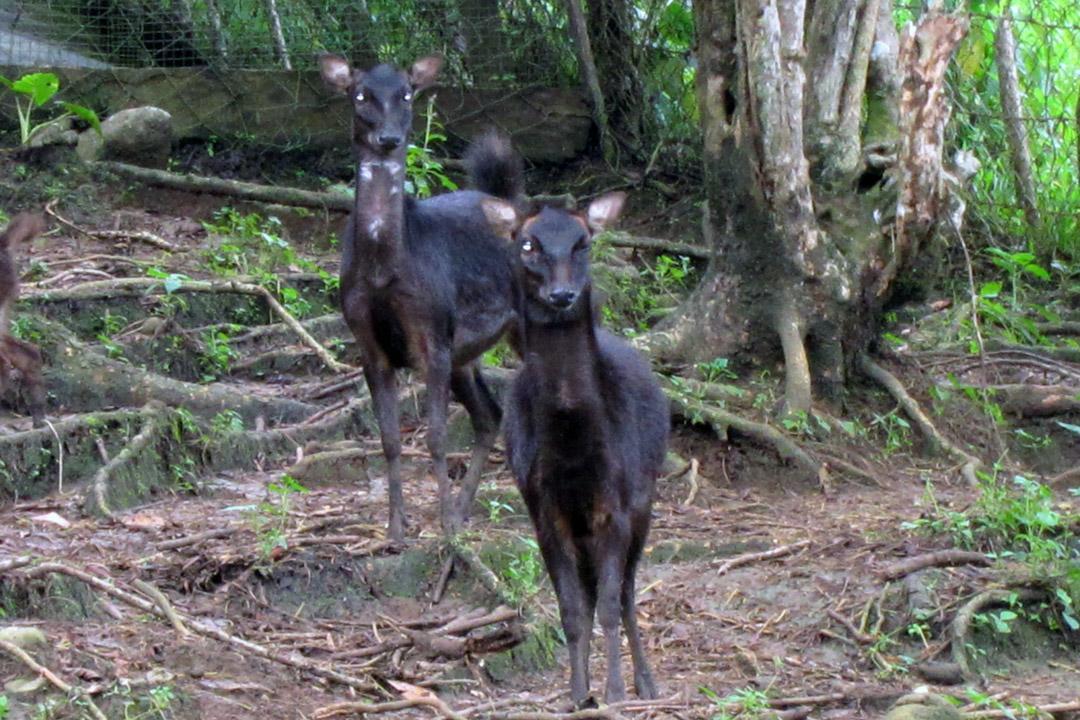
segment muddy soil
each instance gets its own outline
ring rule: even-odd
[[[64,224],[22,251],[26,277],[15,323],[42,345],[50,367],[49,429],[32,430],[18,392],[9,393],[0,423],[0,615],[5,626],[37,628],[45,638],[26,650],[76,691],[8,686],[9,717],[90,717],[89,698],[108,717],[232,719],[359,716],[340,703],[374,702],[385,717],[555,717],[567,709],[567,671],[553,594],[531,539],[531,529],[500,453],[493,454],[458,560],[439,538],[434,481],[427,469],[419,385],[403,389],[409,540],[401,547],[385,541],[385,485],[378,443],[362,382],[333,372],[257,298],[237,293],[188,293],[186,279],[223,280],[212,250],[233,243],[255,268],[259,245],[207,233],[200,223],[225,204],[221,199],[118,189],[65,196],[57,210],[79,227],[128,231],[128,240],[92,238]],[[830,491],[746,438],[677,423],[673,440],[673,472],[660,481],[652,533],[639,576],[639,614],[662,700],[627,704],[582,717],[689,718],[773,716],[841,719],[881,716],[895,699],[921,685],[970,703],[974,691],[996,698],[968,710],[1079,701],[1078,635],[1050,622],[1052,597],[1014,604],[1020,616],[1005,634],[982,622],[966,637],[973,674],[958,677],[949,635],[958,608],[989,587],[1033,587],[1019,563],[969,563],[885,577],[896,561],[954,547],[950,537],[908,525],[970,507],[977,497],[948,463],[927,455],[914,439],[885,448],[881,432],[856,440],[813,441],[821,457],[837,457],[859,472],[835,472]],[[241,212],[281,215],[278,231],[296,251],[292,266],[276,267],[279,286],[292,288],[306,328],[345,363],[355,362],[350,339],[334,313],[334,290],[313,267],[335,275],[338,254],[329,237],[343,218],[231,204]],[[119,365],[147,376],[150,397],[168,380],[179,398],[168,407],[144,406],[62,381],[65,373],[106,387]],[[71,301],[54,297],[92,281],[159,277],[162,286]],[[466,417],[452,410],[453,472],[461,474],[470,439]],[[1064,433],[1044,471],[1049,474],[1080,463],[1080,452]],[[0,652],[0,680],[35,679],[25,663]],[[237,414],[202,400],[207,388],[245,405]],[[1063,518],[1076,518],[1078,499],[1062,490],[1053,502]],[[172,253],[133,238],[136,230],[149,232],[180,248]],[[889,412],[891,402],[870,392],[863,417]],[[941,429],[978,442],[960,414]],[[591,659],[594,690],[603,675],[598,637]],[[93,495],[103,467],[105,472],[105,511]],[[87,376],[71,355],[95,358]],[[144,429],[151,441],[124,457]],[[171,275],[181,287],[163,289]]]

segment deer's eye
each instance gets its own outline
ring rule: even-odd
[[[536,251],[536,247],[531,239],[525,239],[521,246],[521,252],[524,254],[531,254]]]
[[[407,90],[403,93],[402,98],[404,102],[411,102],[413,95],[412,91]]]
[[[364,92],[359,90],[356,94],[355,99],[358,102],[363,102],[366,100],[366,96]]]

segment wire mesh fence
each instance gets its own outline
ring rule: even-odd
[[[380,59],[405,62],[435,51],[447,56],[446,79],[476,87],[511,87],[533,84],[562,85],[574,79],[575,67],[560,4],[522,0],[373,0],[345,3],[322,0],[17,0],[0,11],[0,64],[69,67],[183,67],[216,66],[234,69],[312,68],[319,51],[343,52],[362,64]]]

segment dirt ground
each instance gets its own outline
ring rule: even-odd
[[[567,709],[566,649],[559,643],[554,598],[530,540],[531,530],[500,454],[492,458],[457,562],[438,536],[434,480],[427,471],[423,423],[406,413],[406,482],[410,529],[404,548],[385,541],[385,493],[376,435],[355,382],[345,385],[263,309],[245,328],[274,327],[273,338],[208,382],[197,364],[133,359],[152,337],[137,332],[101,339],[100,316],[111,305],[128,325],[154,316],[161,304],[150,295],[59,303],[46,296],[87,282],[145,276],[149,267],[208,279],[200,221],[227,201],[217,198],[120,192],[110,223],[85,205],[58,209],[79,227],[150,231],[187,251],[170,253],[136,240],[92,238],[62,224],[28,250],[38,269],[24,282],[22,312],[65,324],[79,339],[47,344],[47,354],[76,346],[161,374],[273,403],[289,399],[310,416],[273,422],[257,414],[219,437],[211,427],[220,414],[199,416],[202,434],[163,429],[153,458],[167,481],[148,482],[106,517],[86,510],[93,475],[114,460],[141,428],[138,413],[106,433],[85,419],[117,404],[53,392],[48,415],[59,434],[34,436],[29,419],[15,412],[2,415],[5,486],[0,498],[0,600],[5,624],[37,627],[46,638],[28,652],[74,690],[7,691],[11,717],[93,717],[87,696],[109,717],[214,719],[360,716],[342,703],[373,702],[384,717],[553,718]],[[822,457],[837,456],[859,472],[834,472],[830,490],[745,437],[718,438],[712,430],[677,423],[671,449],[686,462],[660,481],[648,551],[639,573],[639,615],[663,700],[625,704],[576,716],[650,718],[779,717],[879,718],[896,698],[922,685],[957,698],[972,712],[1080,701],[1076,635],[1020,620],[1009,639],[980,626],[969,637],[980,678],[936,685],[933,669],[954,662],[949,632],[958,609],[979,592],[1024,582],[1017,566],[974,563],[891,574],[895,562],[952,547],[951,539],[904,525],[969,507],[977,497],[949,462],[925,455],[917,442],[885,455],[874,441],[818,446]],[[334,274],[337,252],[325,240],[341,218],[284,216],[284,232],[309,257]],[[228,319],[238,296],[225,294],[216,310],[191,307],[172,317],[165,337]],[[223,448],[261,432],[289,439],[228,455]],[[455,410],[455,471],[460,472],[468,442],[462,411]],[[0,659],[3,682],[38,674],[9,655]],[[1054,502],[1064,517],[1076,517],[1078,498],[1062,492]],[[594,692],[603,674],[598,637],[591,660]],[[29,463],[20,444],[32,436],[40,458]],[[1080,460],[1071,450],[1055,462],[1057,473]],[[401,394],[404,409],[419,407],[412,385]],[[965,418],[941,426],[963,434]],[[349,362],[348,341],[338,355]],[[325,438],[307,431],[326,426]]]

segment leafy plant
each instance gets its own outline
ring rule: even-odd
[[[737,374],[730,369],[730,363],[727,357],[717,357],[710,361],[697,364],[697,368],[706,382],[718,382],[724,380],[733,380],[738,378]]]
[[[736,717],[753,718],[760,718],[770,711],[770,706],[767,694],[763,691],[748,687],[737,690],[725,696],[720,696],[714,691],[706,687],[701,687],[700,691],[720,710],[712,716],[712,720],[731,720]]]
[[[9,698],[5,695],[0,694],[0,720],[4,720],[8,715],[10,711]]]
[[[286,529],[294,497],[298,494],[307,493],[308,489],[293,477],[285,474],[277,481],[269,483],[267,487],[270,498],[258,504],[250,516],[250,521],[259,539],[260,552],[264,558],[271,559],[277,549],[287,549]]]
[[[895,410],[883,415],[875,415],[871,425],[878,428],[885,435],[884,454],[891,455],[910,447],[912,443],[910,423]]]
[[[222,375],[227,374],[232,362],[239,357],[239,353],[230,345],[230,336],[228,332],[222,329],[207,329],[201,336],[203,350],[199,357],[199,364],[203,371],[202,380],[206,382],[212,382]]]
[[[406,191],[420,198],[430,197],[436,188],[440,187],[446,190],[457,190],[457,185],[446,174],[442,163],[437,160],[431,150],[431,146],[436,143],[444,143],[446,139],[441,122],[437,118],[434,105],[434,96],[429,99],[423,114],[425,118],[425,128],[422,145],[409,144],[406,153],[406,178],[405,185]]]
[[[54,73],[28,73],[13,81],[0,75],[0,83],[15,93],[15,102],[16,112],[19,120],[20,142],[25,145],[42,126],[50,122],[74,115],[89,123],[97,133],[101,133],[100,121],[96,113],[91,109],[72,103],[61,101],[57,103],[65,112],[52,120],[32,126],[31,120],[34,110],[41,107],[55,96],[59,89],[59,79]]]

